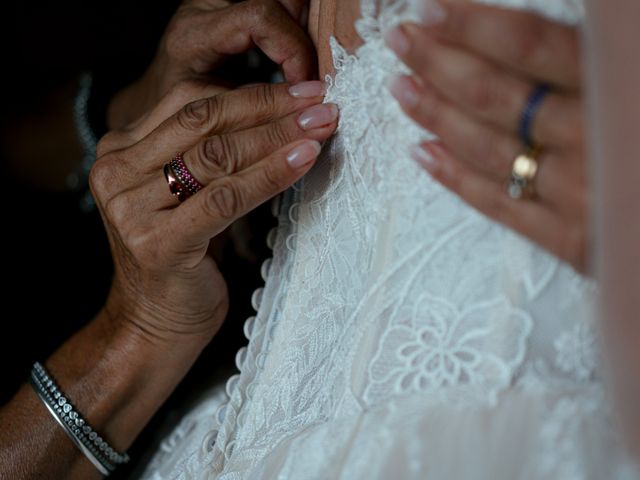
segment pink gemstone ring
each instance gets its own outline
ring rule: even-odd
[[[195,178],[186,165],[183,158],[183,154],[179,153],[171,160],[170,165],[178,180],[191,195],[194,195],[205,187]]]
[[[170,164],[165,164],[163,171],[166,180],[170,190],[171,195],[176,196],[181,203],[191,196],[191,194],[178,179]]]

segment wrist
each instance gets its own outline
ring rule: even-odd
[[[64,392],[91,426],[117,450],[126,451],[140,432],[188,372],[206,344],[202,339],[176,337],[165,342],[149,341],[146,335],[130,325],[128,320],[113,316],[103,309],[94,320],[51,356],[45,364]]]
[[[167,302],[167,298],[175,296],[165,292],[174,290],[168,287],[162,289],[165,293],[157,298],[150,298],[142,292],[115,279],[103,311],[104,321],[109,323],[110,329],[119,331],[123,335],[130,336],[130,341],[138,343],[140,348],[163,352],[169,349],[177,353],[183,350],[189,352],[200,351],[208,345],[224,321],[228,308],[228,298],[225,285],[220,286],[224,291],[217,302],[213,302],[204,309],[202,305],[190,307],[186,306],[180,308]]]

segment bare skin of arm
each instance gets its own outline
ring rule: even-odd
[[[163,346],[147,341],[144,337],[125,327],[119,319],[104,311],[95,320],[71,339],[46,362],[49,371],[68,397],[72,399],[76,408],[91,420],[92,427],[99,432],[119,451],[125,451],[192,365],[210,337],[177,338]],[[59,427],[29,386],[25,385],[9,404],[0,411],[0,422],[4,433],[0,437],[0,465],[5,478],[80,478],[88,480],[101,478],[100,474],[66,437],[63,429]]]

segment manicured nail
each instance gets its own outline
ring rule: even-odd
[[[294,148],[287,156],[287,161],[293,168],[298,169],[305,167],[316,159],[321,150],[321,146],[319,142],[311,140],[308,140]]]
[[[310,130],[331,124],[333,122],[338,118],[338,107],[334,104],[321,104],[309,108],[300,115],[298,122],[301,128],[305,130]]]
[[[413,81],[409,78],[405,76],[399,76],[394,79],[389,87],[392,94],[404,108],[411,109],[415,108],[418,104],[420,99],[419,93]]]
[[[310,81],[292,85],[289,89],[289,94],[295,98],[311,98],[324,96],[326,92],[326,86],[325,82],[317,81]]]
[[[387,44],[397,55],[401,57],[405,56],[408,52],[410,48],[410,43],[409,39],[401,27],[395,27],[388,31],[385,35],[385,40]]]
[[[447,17],[447,13],[440,3],[435,0],[423,0],[421,5],[420,10],[421,23],[426,26],[434,26],[441,23],[445,21]]]
[[[426,146],[420,145],[414,145],[411,150],[411,157],[426,169],[431,172],[438,168],[439,162],[437,158],[427,151]]]

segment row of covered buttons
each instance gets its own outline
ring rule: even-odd
[[[236,389],[240,379],[240,372],[230,377],[227,381],[225,390],[228,400],[217,409],[215,416],[219,429],[225,420],[229,407],[229,400]],[[252,316],[246,320],[243,328],[244,334],[249,342],[252,338],[256,323],[256,316]],[[235,362],[238,371],[242,372],[248,353],[248,349],[246,346],[239,349],[236,355]],[[210,432],[205,439],[203,447],[207,452],[211,452],[215,445],[218,433],[218,428]],[[258,313],[263,298],[264,288],[258,288],[253,294],[251,300],[252,308]],[[267,282],[272,263],[272,259],[268,257],[263,263],[261,267],[261,275],[264,281]],[[269,248],[273,250],[279,229],[275,227],[267,234],[267,244]],[[274,216],[278,217],[280,206],[280,195],[272,201],[272,212]],[[225,456],[229,458],[233,450],[233,446],[234,442],[230,442],[225,449]],[[257,366],[261,369],[264,365],[264,356],[260,355],[257,360]],[[250,390],[252,385],[247,388]]]

